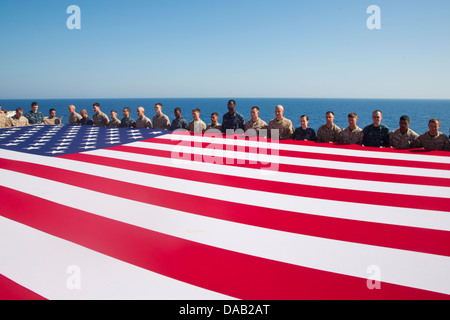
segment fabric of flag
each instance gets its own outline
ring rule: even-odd
[[[352,299],[450,299],[450,153],[437,151],[378,149],[347,145],[320,144],[306,141],[274,141],[243,136],[195,135],[153,130],[121,128],[113,129],[82,126],[35,126],[0,129],[0,299],[71,299],[245,300]]]

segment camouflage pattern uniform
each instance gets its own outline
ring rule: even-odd
[[[326,124],[325,124],[318,129],[317,134],[317,141],[326,143],[333,142],[338,142],[339,138],[339,133],[340,135],[341,129],[337,125],[333,124],[331,128],[328,128]]]
[[[275,118],[270,121],[268,127],[269,135],[272,136],[271,131],[274,130],[278,129],[279,131],[279,139],[282,140],[288,139],[292,139],[294,131],[293,125],[291,120],[288,119],[283,117],[280,121]]]
[[[61,119],[56,117],[52,119],[48,118],[44,118],[44,124],[47,125],[60,125],[61,123]]]
[[[29,121],[26,117],[22,116],[18,119],[17,120],[16,116],[12,116],[14,117],[9,118],[9,121],[10,127],[18,127],[27,126],[29,125]]]
[[[251,119],[246,122],[244,126],[244,130],[246,131],[250,129],[254,129],[256,132],[257,133],[262,129],[268,129],[268,126],[266,122],[259,118],[255,122]]]
[[[414,148],[416,139],[420,136],[417,133],[412,130],[408,128],[408,130],[404,135],[400,130],[400,128],[399,128],[395,130],[390,134],[390,144],[392,147],[406,149],[410,148]]]
[[[244,130],[244,118],[241,114],[236,111],[232,114],[231,116],[229,112],[228,112],[223,116],[222,127],[223,132],[226,133],[226,130],[231,130],[229,129],[235,130],[240,129]]]
[[[189,125],[188,123],[185,119],[181,117],[182,118],[177,118],[173,120],[170,129],[170,131],[175,131],[179,129],[184,129],[189,130]]]
[[[154,129],[158,129],[169,130],[171,125],[170,122],[169,117],[164,114],[161,113],[161,115],[155,115],[152,120],[153,126]]]
[[[437,135],[433,136],[430,135],[429,132],[425,132],[425,133],[421,135],[417,138],[415,146],[419,148],[424,148],[430,150],[445,150],[450,151],[450,142],[448,137],[444,134],[440,132],[439,131]]]
[[[206,130],[212,129],[216,129],[217,130],[222,131],[222,125],[220,124],[218,124],[214,126],[212,124],[208,124],[206,128]]]
[[[0,128],[4,128],[12,126],[10,125],[10,121],[8,117],[8,116],[1,112],[0,113]]]
[[[353,130],[348,127],[347,127],[340,132],[338,142],[349,144],[354,144],[361,145],[363,140],[363,130],[359,127],[358,126]]]
[[[138,118],[136,121],[135,127],[138,128],[152,128],[152,123],[149,118],[148,119],[145,115],[143,116]]]
[[[108,116],[104,113],[100,111],[98,114],[96,112],[93,116],[93,119],[92,119],[94,123],[94,126],[99,126],[106,127],[109,122],[109,120]]]
[[[389,139],[390,131],[388,127],[382,124],[378,127],[376,127],[372,124],[367,126],[363,130],[363,145],[370,147],[389,147],[390,145]]]
[[[44,115],[40,112],[32,113],[34,112],[30,111],[24,116],[28,119],[29,124],[33,125],[38,124],[42,124],[44,121]]]
[[[204,132],[206,129],[206,124],[200,119],[198,120],[192,120],[189,124],[189,131],[192,132]]]
[[[82,116],[80,114],[76,113],[75,112],[72,116],[72,113],[69,117],[69,124],[72,125],[80,125],[81,123]]]
[[[117,119],[114,120],[112,119],[108,122],[107,127],[110,128],[116,128],[120,127],[121,123],[121,121]]]

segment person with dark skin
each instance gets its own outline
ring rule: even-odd
[[[244,118],[240,113],[236,111],[236,102],[233,100],[229,100],[227,105],[228,111],[223,117],[222,126],[222,131],[227,134],[227,130],[233,130],[233,134],[235,130],[240,129],[244,130]]]

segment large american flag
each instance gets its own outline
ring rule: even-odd
[[[249,300],[348,299],[450,299],[450,152],[405,151],[292,141],[280,142],[242,136],[196,135],[127,128],[113,129],[83,126],[34,126],[0,129],[0,299],[51,299]]]

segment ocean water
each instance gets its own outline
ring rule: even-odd
[[[291,120],[296,128],[300,126],[300,116],[304,114],[308,115],[310,119],[309,126],[315,130],[325,123],[325,115],[327,111],[333,111],[335,115],[335,124],[342,128],[348,127],[347,116],[350,112],[358,113],[358,125],[362,128],[372,123],[371,115],[374,110],[379,109],[384,113],[382,123],[386,125],[392,130],[398,128],[399,118],[403,115],[408,115],[411,120],[410,128],[420,134],[428,130],[428,121],[432,118],[438,118],[441,123],[440,131],[449,136],[450,130],[450,100],[405,100],[383,99],[320,99],[300,98],[167,98],[117,99],[75,99],[35,100],[0,100],[3,110],[14,110],[18,107],[23,108],[25,113],[30,110],[30,106],[33,101],[39,102],[39,111],[47,115],[50,108],[55,108],[58,117],[63,116],[63,124],[68,124],[68,106],[72,104],[76,106],[78,114],[82,109],[86,109],[92,118],[93,112],[92,105],[96,102],[101,103],[101,110],[109,116],[110,110],[117,110],[119,114],[117,118],[122,119],[122,109],[127,106],[132,110],[131,115],[136,119],[136,111],[139,106],[145,107],[147,117],[151,119],[154,115],[154,105],[159,102],[163,104],[163,113],[169,116],[170,120],[174,119],[173,110],[177,107],[181,107],[183,117],[188,121],[192,120],[192,109],[197,108],[201,110],[201,118],[206,124],[210,123],[210,116],[212,112],[218,112],[221,118],[227,111],[227,103],[229,99],[234,99],[236,103],[236,110],[242,114],[246,120],[250,119],[250,108],[257,105],[260,109],[260,117],[267,122],[275,117],[274,112],[275,106],[280,104],[284,106],[285,111],[284,116]]]

